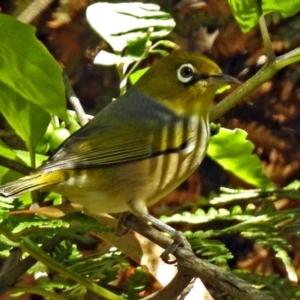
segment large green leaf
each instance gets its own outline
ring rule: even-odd
[[[228,0],[231,10],[234,16],[242,31],[246,32],[250,31],[253,27],[257,25],[258,21],[257,15],[253,1],[259,1],[257,0]],[[284,17],[288,17],[293,15],[300,11],[300,1],[290,0],[262,0],[262,10],[265,15],[274,12],[280,13]]]
[[[115,52],[121,52],[126,47],[135,44],[139,41],[145,40],[149,28],[153,28],[153,32],[151,34],[151,38],[160,38],[166,36],[174,28],[175,23],[170,14],[160,11],[160,7],[154,4],[132,3],[120,3],[116,4],[106,3],[96,3],[88,7],[86,15],[90,24],[101,37],[109,43]]]
[[[271,185],[270,181],[263,172],[261,162],[257,155],[253,154],[254,146],[250,141],[246,140],[247,133],[241,129],[229,130],[222,127],[219,133],[211,138],[207,152],[209,156],[224,168],[224,169],[229,171],[242,180],[256,187],[267,187]]]
[[[43,45],[39,42],[35,36],[35,29],[30,25],[23,24],[11,17],[0,13],[0,110],[17,134],[24,140],[28,148],[32,150],[40,137],[42,137],[50,121],[50,112],[67,121],[65,97],[64,87],[62,81],[62,70],[58,64]]]
[[[0,88],[1,92],[0,99],[0,111],[5,117],[11,126],[15,131],[24,141],[28,149],[33,150],[37,142],[44,134],[46,130],[51,118],[49,113],[45,111],[35,104],[29,102],[24,99],[21,99],[19,95],[12,90],[0,80]],[[5,95],[5,98],[1,97]]]

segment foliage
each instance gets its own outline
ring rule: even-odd
[[[293,265],[291,241],[299,239],[300,212],[298,207],[278,211],[273,201],[283,198],[300,199],[298,180],[281,189],[275,188],[263,171],[262,163],[254,152],[255,146],[247,139],[244,130],[232,130],[221,128],[220,132],[212,138],[208,150],[209,156],[228,172],[238,177],[243,185],[248,184],[258,189],[223,189],[186,206],[184,212],[162,217],[164,221],[176,226],[185,225],[193,230],[184,232],[199,257],[227,269],[233,269],[231,263],[237,255],[226,241],[228,236],[233,235],[239,239],[272,250],[287,274],[287,279],[275,274],[267,277],[261,274],[235,270],[235,274],[263,290],[277,299],[299,299],[299,287],[290,284],[297,279],[297,271]],[[139,299],[150,280],[150,276],[142,267],[131,268],[132,260],[111,247],[99,253],[82,254],[80,246],[92,247],[99,242],[94,234],[111,232],[106,226],[83,214],[77,213],[56,217],[35,214],[25,211],[21,215],[15,212],[28,206],[31,200],[27,197],[16,200],[0,198],[0,257],[9,260],[13,248],[20,247],[23,258],[36,255],[40,262],[31,268],[27,273],[47,272],[50,276],[37,284],[35,288],[54,294],[60,293],[64,299],[83,299],[94,294],[105,299]],[[15,150],[0,140],[1,155],[21,164],[37,166],[72,132],[71,126],[78,127],[77,118],[66,110],[65,96],[61,76],[61,69],[43,45],[35,38],[32,26],[22,24],[11,17],[0,14],[0,56],[2,63],[0,73],[0,111],[11,127],[25,143],[27,151]],[[163,12],[155,4],[129,3],[117,4],[97,3],[88,7],[87,18],[90,23],[111,47],[111,51],[101,50],[94,60],[96,64],[116,65],[120,81],[120,93],[125,93],[129,78],[134,83],[145,70],[137,70],[141,62],[153,54],[166,55],[168,49],[177,49],[177,45],[164,37],[171,32],[175,24],[170,14]],[[234,16],[243,31],[248,31],[257,24],[258,16],[251,1],[229,1]],[[263,13],[278,12],[286,17],[299,12],[299,4],[294,1],[263,1]],[[41,245],[57,235],[65,237],[46,258],[42,249],[33,246]],[[7,182],[21,175],[0,166],[0,182]],[[130,270],[131,274],[119,287],[111,285],[112,281],[117,280],[120,272]],[[222,299],[232,299],[225,294]],[[96,284],[91,289],[90,283]]]
[[[136,2],[138,3],[120,3],[116,4],[104,3],[97,3],[88,7],[87,12],[87,18],[92,26],[100,35],[104,39],[109,43],[115,53],[121,53],[126,48],[126,56],[137,56],[138,58],[142,55],[143,51],[141,51],[146,45],[149,39],[147,38],[149,28],[153,28],[151,34],[150,40],[165,37],[174,28],[175,24],[170,14],[168,14],[160,10],[159,6],[152,4],[145,4]],[[108,27],[107,20],[117,20],[117,22],[111,22]],[[98,63],[98,59],[96,56],[96,60]]]
[[[104,50],[100,51],[95,58],[94,63],[104,65],[116,65],[120,79],[120,93],[123,94],[126,89],[127,80],[132,73],[138,66],[142,60],[146,58],[151,53],[159,53],[162,55],[167,55],[167,52],[160,47],[176,47],[176,45],[168,40],[163,40],[164,37],[171,32],[175,25],[175,23],[171,15],[160,10],[159,6],[154,4],[132,3],[120,3],[116,4],[104,3],[95,3],[87,8],[87,18],[89,22],[99,35],[109,43],[113,51],[113,54]],[[153,40],[159,39],[156,43],[152,44]],[[108,19],[112,21],[109,25],[107,23]],[[128,69],[132,63],[136,63]],[[120,53],[125,49],[124,54]]]
[[[1,37],[0,53],[2,60],[0,78],[1,94],[0,98],[1,108],[1,112],[14,130],[24,141],[28,149],[33,152],[38,140],[43,136],[50,121],[50,113],[55,114],[67,121],[66,106],[64,99],[64,89],[60,79],[61,73],[61,69],[46,49],[35,37],[33,26],[25,25],[8,16],[1,14],[0,17]],[[14,117],[18,114],[18,118]]]
[[[221,128],[220,132],[211,138],[207,152],[209,156],[225,169],[233,173],[244,181],[254,186],[261,187],[266,187],[272,183],[270,181],[263,172],[261,163],[258,157],[253,153],[254,145],[246,139],[247,133],[239,129],[233,131],[223,128]]]
[[[235,270],[234,273],[235,274],[251,283],[256,286],[261,290],[274,297],[275,299],[280,300],[291,299],[295,299],[299,298],[300,294],[300,288],[295,286],[288,280],[280,277],[276,274],[274,274],[267,276],[258,273],[252,274],[251,272],[243,270]],[[231,300],[231,297],[227,297],[226,299]]]
[[[251,30],[255,26],[258,24],[258,19],[256,6],[260,7],[259,6],[260,1],[256,0],[228,0],[233,14],[242,31],[247,32]],[[273,0],[263,0],[262,3],[262,10],[265,15],[273,13],[278,13],[285,17],[289,17],[299,12],[300,6],[299,2],[291,0],[287,1]]]

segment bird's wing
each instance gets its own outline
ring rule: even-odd
[[[47,171],[51,171],[59,169],[76,169],[88,167],[94,167],[119,163],[142,159],[166,153],[178,152],[188,147],[195,134],[195,128],[188,119],[177,116],[172,111],[148,98],[140,99],[122,97],[123,101],[121,105],[114,102],[106,109],[95,117],[92,121],[69,138],[62,145],[46,164],[40,167],[39,170]],[[131,105],[125,108],[122,112],[122,106]],[[142,99],[143,108],[140,107]],[[128,98],[131,103],[126,103]]]

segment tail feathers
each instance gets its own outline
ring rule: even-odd
[[[37,173],[27,176],[24,177],[14,181],[0,186],[0,195],[2,195],[6,197],[11,197],[15,198],[25,193],[30,191],[39,190],[51,185],[59,183],[61,181],[60,178],[51,172],[47,173]]]

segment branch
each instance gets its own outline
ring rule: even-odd
[[[274,300],[272,297],[268,296],[257,290],[243,280],[220,268],[212,264],[206,262],[196,257],[194,253],[189,249],[178,247],[174,254],[177,260],[180,272],[178,276],[173,279],[171,284],[152,296],[158,298],[145,298],[158,300],[161,295],[171,295],[173,288],[177,289],[176,283],[178,283],[180,274],[186,274],[184,282],[176,292],[176,294],[182,292],[192,277],[197,277],[215,287],[224,291],[236,299],[247,300]],[[173,240],[167,237],[161,232],[146,224],[133,215],[129,215],[124,224],[156,244],[165,249],[169,247]],[[27,252],[51,268],[56,270],[67,277],[72,279],[99,295],[98,291],[93,290],[93,283],[89,282],[85,279],[79,278],[68,270],[62,269],[49,257],[45,260],[44,253],[41,256],[40,249],[29,245],[31,249],[23,246],[23,250]],[[82,211],[81,205],[65,205],[67,206],[50,207],[29,211],[32,213],[40,213],[47,216],[51,216],[57,218],[73,211]],[[126,245],[116,243],[112,240],[108,239],[111,244],[116,244],[122,253],[125,246],[127,248],[130,239],[127,235],[124,237]],[[11,240],[13,240],[13,236],[3,230],[5,229],[0,226],[0,231]],[[117,237],[111,233],[103,233],[105,238],[109,234],[114,236],[117,241],[122,240],[122,237]],[[102,223],[104,219],[99,215],[88,215],[95,216],[96,220]],[[128,255],[132,258],[132,253]],[[113,224],[117,224],[114,220]],[[131,252],[136,250],[131,250]]]
[[[83,126],[88,123],[88,119],[82,106],[79,99],[77,98],[75,93],[71,85],[66,71],[64,69],[63,71],[63,81],[66,92],[67,97],[74,110],[75,111],[81,125],[82,126]]]
[[[182,260],[178,261],[178,272],[170,283],[166,286],[160,290],[142,299],[143,300],[156,300],[175,299],[179,299],[178,296],[181,299],[185,299],[185,295],[188,295],[191,291],[197,294],[197,298],[200,294],[202,300],[214,300],[200,279],[196,280],[192,280],[195,279],[193,274],[181,264]],[[191,289],[196,288],[196,291],[195,291]],[[201,289],[199,291],[199,285]]]
[[[177,259],[178,264],[185,270],[186,270],[195,277],[198,277],[204,281],[224,291],[233,297],[244,300],[275,300],[272,298],[257,290],[243,280],[233,275],[229,272],[225,271],[214,265],[197,258],[191,250],[180,247],[175,251],[174,255]],[[131,215],[125,220],[125,225],[129,227],[165,249],[172,243],[172,240],[163,235],[162,233],[140,221],[137,217]]]
[[[0,165],[17,172],[22,174],[27,175],[34,169],[30,167],[29,167],[24,164],[17,162],[14,160],[12,160],[1,155],[0,156]]]
[[[171,295],[181,293],[189,283],[192,277],[197,277],[215,287],[224,291],[237,299],[248,300],[273,300],[273,298],[268,296],[257,290],[243,280],[220,268],[212,264],[206,262],[196,257],[194,253],[189,249],[180,247],[174,252],[179,268],[179,274],[173,279],[171,284],[166,287],[152,296],[157,298],[146,298],[147,300],[160,299],[161,295],[168,295],[167,299],[171,299]],[[157,245],[165,249],[169,247],[173,240],[167,237],[161,232],[146,224],[133,215],[129,215],[124,224]],[[132,239],[127,235],[123,237],[116,237],[113,233],[106,232],[102,233],[104,240],[116,246],[134,260],[138,262],[141,261],[135,256],[140,254],[141,241],[136,241],[136,236]],[[45,254],[41,253],[39,248],[30,246],[29,248],[23,246],[23,250],[27,252],[37,259],[45,264],[49,267],[59,272],[65,276],[74,280],[99,295],[102,295],[97,291],[93,290],[93,283],[87,281],[86,279],[80,278],[66,269],[62,269],[49,257],[45,260]],[[60,217],[71,212],[78,211],[82,211],[81,205],[62,205],[27,211],[31,213],[38,213],[56,218]],[[112,224],[116,225],[115,219],[100,215],[96,215],[88,214],[101,223],[111,226]],[[3,227],[0,227],[0,231],[8,238],[13,241],[15,237],[5,231]],[[138,249],[134,248],[133,240],[138,244]],[[179,278],[183,276],[184,281],[181,285]],[[108,237],[108,235],[114,236],[114,240]],[[133,243],[130,247],[128,251],[128,243]],[[108,220],[112,220],[112,222],[106,223]],[[125,243],[119,243],[121,239]],[[135,253],[139,251],[139,254]]]
[[[158,300],[173,299],[177,299],[184,291],[191,282],[194,277],[193,275],[188,272],[185,268],[181,268],[181,264],[179,264],[178,268],[178,272],[170,283],[166,286],[157,292],[152,294],[151,295],[144,298],[141,300]]]
[[[47,9],[47,7],[55,0],[35,0],[22,12],[17,16],[17,20],[18,20],[24,23],[30,23],[45,10]]]
[[[269,62],[273,62],[277,59],[276,58],[272,45],[269,33],[267,27],[264,15],[263,16],[262,5],[262,1],[260,0],[253,0],[254,6],[256,10],[257,16],[259,21],[259,25],[263,42],[264,47],[266,51],[267,57]]]
[[[262,84],[273,77],[280,70],[284,67],[293,63],[300,61],[300,47],[278,57],[277,57],[275,61],[267,62],[253,77],[246,81],[243,85],[239,87],[222,101],[215,106],[211,112],[210,121],[214,121],[223,115],[237,104],[239,101],[252,92]]]

